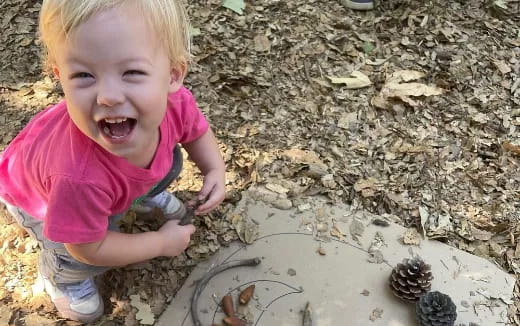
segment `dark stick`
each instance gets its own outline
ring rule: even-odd
[[[252,259],[247,259],[229,262],[215,267],[208,271],[204,277],[198,281],[198,283],[194,291],[191,302],[191,315],[195,326],[203,326],[198,316],[198,300],[202,292],[211,278],[220,273],[231,268],[242,266],[257,266],[261,262],[260,258],[254,258]]]
[[[195,212],[200,205],[205,201],[202,200],[197,200],[193,206],[189,206],[186,208],[186,212],[182,218],[180,220],[178,224],[182,226],[187,225],[192,223],[192,220],[195,215]]]

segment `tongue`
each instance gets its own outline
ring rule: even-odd
[[[128,120],[123,122],[117,123],[108,123],[106,124],[110,130],[110,133],[114,136],[118,137],[122,137],[127,135],[129,134],[131,130],[131,126],[129,121]]]

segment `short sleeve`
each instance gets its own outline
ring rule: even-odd
[[[194,97],[190,91],[185,88],[182,88],[169,98],[169,111],[172,115],[174,127],[175,138],[173,142],[183,144],[192,142],[205,134],[209,127],[209,125],[205,117],[198,107]]]
[[[103,239],[107,231],[108,225],[108,219],[111,214],[111,205],[112,201],[108,193],[104,191],[97,186],[87,182],[76,181],[64,176],[55,176],[48,179],[49,193],[48,204],[43,233],[45,237],[52,241],[62,243],[86,243],[95,242]]]

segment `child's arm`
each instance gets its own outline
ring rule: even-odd
[[[197,214],[204,214],[210,211],[223,201],[225,194],[225,165],[220,152],[217,142],[210,128],[208,131],[200,137],[189,143],[183,144],[191,159],[193,160],[204,176],[204,184],[198,196],[199,200],[206,200],[196,211]]]
[[[171,221],[165,223],[157,232],[147,232],[135,234],[127,234],[116,232],[108,231],[104,239],[95,243],[75,244],[64,244],[67,251],[76,259],[86,264],[98,266],[122,266],[140,262],[160,256],[176,256],[183,252],[189,244],[190,236],[195,230],[194,225],[179,226],[177,221]]]

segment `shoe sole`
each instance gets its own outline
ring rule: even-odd
[[[83,323],[92,323],[98,320],[103,316],[104,310],[104,306],[102,300],[97,310],[87,315],[79,313],[74,311],[70,308],[68,300],[65,298],[58,298],[60,299],[52,300],[57,309],[60,315],[64,318],[71,319],[69,320],[79,321]]]
[[[51,300],[59,314],[61,316],[68,319],[85,323],[92,323],[98,320],[103,316],[104,312],[104,303],[102,297],[98,294],[100,303],[98,308],[93,312],[89,314],[82,314],[75,311],[70,308],[69,302],[66,297],[62,297],[57,299],[53,299],[47,294]],[[46,294],[45,286],[45,282],[42,275],[39,270],[37,273],[37,283],[41,282],[42,291]]]

